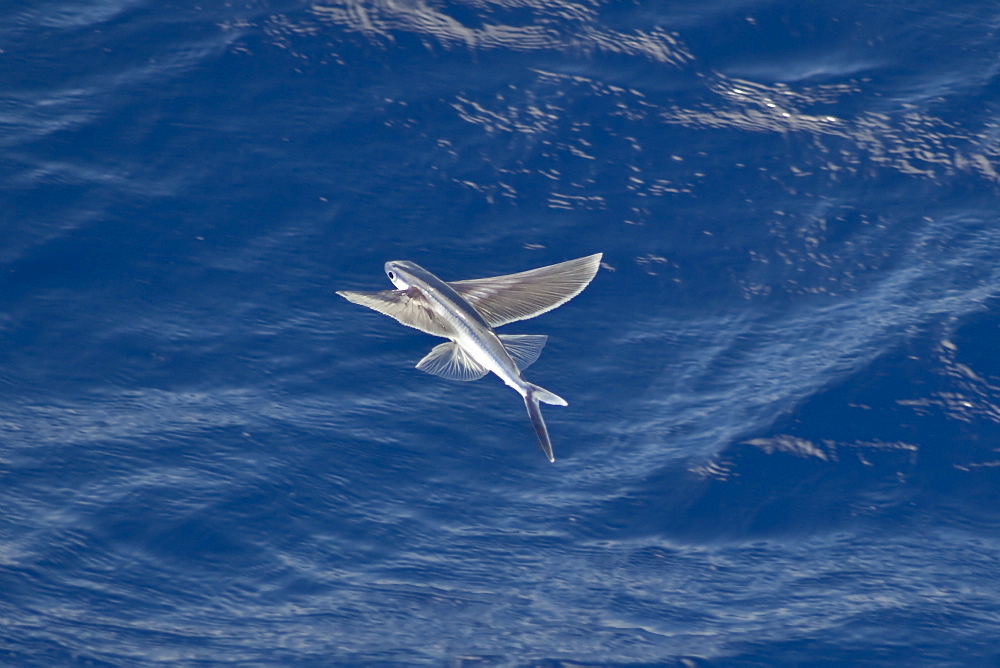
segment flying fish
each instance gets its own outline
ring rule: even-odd
[[[506,324],[535,317],[558,307],[579,294],[596,275],[602,256],[597,254],[527,271],[496,277],[446,282],[411,261],[390,261],[385,264],[385,273],[397,289],[373,292],[341,291],[337,293],[350,301],[388,315],[405,325],[450,340],[433,348],[416,366],[420,370],[452,380],[475,381],[492,372],[522,396],[542,450],[550,461],[554,461],[552,446],[539,403],[567,406],[564,399],[524,379],[522,371],[536,360],[547,340],[545,335],[497,335],[493,329]]]

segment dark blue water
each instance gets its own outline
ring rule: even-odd
[[[990,2],[828,3],[714,1],[705,3],[376,2],[49,0],[7,3],[0,12],[0,147],[0,663],[13,666],[284,665],[1000,665],[1000,224],[1000,10]],[[335,289],[388,289],[382,262],[409,258],[449,281],[515,272],[601,251],[606,263],[589,289],[564,307],[503,331],[549,334],[549,345],[526,377],[570,401],[545,410],[558,461],[550,465],[539,450],[519,397],[492,376],[474,383],[450,383],[412,368],[439,341],[336,297]]]

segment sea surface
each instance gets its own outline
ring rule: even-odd
[[[802,1],[300,0],[13,0],[0,8],[0,666],[997,666],[1000,658],[1000,4],[980,0]],[[569,400],[544,409],[558,459],[551,465],[539,450],[520,398],[495,377],[452,383],[413,368],[438,340],[336,296],[335,290],[389,290],[384,261],[411,259],[449,281],[517,272],[603,251],[603,267],[587,290],[560,309],[500,330],[551,337],[527,378]]]

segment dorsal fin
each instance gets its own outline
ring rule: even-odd
[[[505,348],[520,370],[524,370],[537,360],[547,340],[547,335],[498,335]]]

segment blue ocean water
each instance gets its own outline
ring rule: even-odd
[[[1000,225],[1000,9],[985,2],[800,3],[787,0],[565,4],[542,0],[204,3],[133,0],[8,2],[0,11],[0,143],[4,156],[0,186],[0,663],[13,666],[284,665],[1000,665],[1000,517]],[[412,368],[437,340],[338,298],[335,289],[389,289],[382,263],[409,258],[450,281],[516,272],[601,251],[605,264],[590,287],[566,306],[503,331],[550,335],[544,354],[525,376],[570,401],[545,410],[558,461],[550,465],[539,450],[519,397],[492,376],[474,383],[450,383]]]

